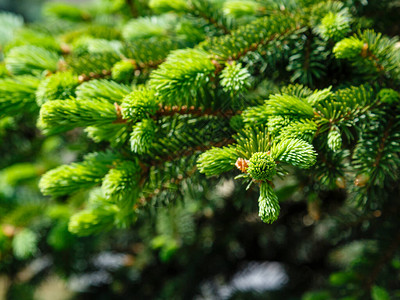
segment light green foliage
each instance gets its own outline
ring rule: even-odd
[[[136,161],[120,161],[112,168],[108,172],[103,179],[102,188],[106,196],[110,198],[114,202],[127,210],[131,210],[132,206],[138,195],[139,189],[139,182],[141,169]]]
[[[121,55],[121,53],[123,46],[121,42],[117,40],[112,40],[93,38],[83,36],[75,41],[73,47],[75,52],[83,52],[81,53],[87,52],[90,54],[103,53],[107,53],[107,52]]]
[[[337,13],[329,12],[321,21],[321,23],[317,29],[318,33],[324,38],[328,39],[332,39],[334,41],[338,41],[345,37],[350,31],[350,25],[351,19],[350,15],[347,10],[343,10]]]
[[[287,95],[283,94],[284,95],[274,95],[270,96],[270,98],[266,103],[266,113],[277,115],[292,115],[302,117],[313,117],[314,113],[313,108],[306,102],[294,96]]]
[[[34,77],[30,76],[15,76],[17,77],[0,79],[0,117],[4,117],[10,115],[18,114],[22,111],[30,111],[36,107],[35,98],[35,93],[40,81],[40,80]]]
[[[151,89],[143,88],[138,88],[124,98],[121,107],[121,111],[123,118],[134,122],[150,116],[154,115],[158,108],[158,105],[156,100],[155,91]]]
[[[337,58],[342,59],[354,59],[358,58],[361,54],[364,45],[363,41],[354,36],[353,37],[347,38],[342,40],[336,44],[333,50],[334,53]]]
[[[121,123],[117,123],[115,124],[109,124],[97,126],[90,126],[85,128],[85,132],[86,132],[89,138],[91,138],[94,142],[99,143],[103,141],[106,141],[110,143],[112,147],[119,147],[125,143],[129,139],[129,134],[127,124]]]
[[[0,45],[4,47],[8,43],[13,39],[15,31],[23,26],[24,22],[23,17],[9,12],[3,11],[1,12],[0,13]]]
[[[291,122],[291,118],[287,116],[269,116],[265,113],[266,109],[265,106],[260,106],[260,115],[256,118],[259,123],[259,116],[262,117],[262,113],[266,119],[267,117],[267,124],[268,130],[271,134],[275,136],[279,136],[281,129],[286,128]],[[245,113],[251,109],[253,108],[249,108]],[[250,120],[246,120],[247,122],[251,122]]]
[[[327,142],[328,147],[333,151],[337,151],[341,149],[342,144],[342,140],[340,132],[337,126],[333,126],[329,132]]]
[[[301,139],[310,143],[311,143],[317,130],[317,124],[310,120],[302,119],[298,119],[300,120],[295,120],[291,121],[285,126],[283,126],[279,132],[279,135],[276,136],[276,140],[281,139]]]
[[[114,225],[115,217],[118,211],[117,206],[108,206],[86,209],[81,211],[72,216],[69,222],[68,226],[68,230],[72,233],[78,236],[86,236],[101,233],[111,229]]]
[[[6,192],[7,188],[15,186],[29,180],[37,178],[38,172],[38,167],[30,163],[18,163],[20,164],[15,164],[6,168],[2,169],[0,173],[0,185],[2,188],[2,192]]]
[[[75,96],[75,89],[79,84],[78,77],[70,72],[59,72],[49,76],[40,83],[36,92],[36,101],[39,106],[43,105],[46,101],[68,99]]]
[[[66,3],[59,3],[51,2],[46,4],[44,8],[44,12],[43,13],[47,16],[52,17],[69,20],[72,21],[82,21],[90,19],[90,15],[77,7]]]
[[[248,80],[250,75],[247,69],[242,67],[240,63],[232,62],[231,64],[227,63],[227,66],[223,70],[220,76],[221,80],[221,84],[226,92],[230,92],[230,93],[234,94],[246,91],[249,86]]]
[[[52,35],[39,31],[32,29],[27,28],[23,28],[16,31],[15,32],[13,40],[5,46],[4,52],[7,53],[11,49],[18,46],[29,45],[37,46],[48,50],[54,52],[60,53],[61,49],[60,45]]]
[[[133,19],[126,24],[122,30],[122,34],[125,40],[130,41],[135,41],[141,39],[166,35],[169,26],[169,22],[168,18],[160,17],[145,17],[137,19]]]
[[[228,0],[224,2],[223,7],[224,14],[237,18],[248,15],[252,15],[256,14],[259,9],[261,8],[261,4],[259,2],[248,0],[241,1],[237,0]]]
[[[151,119],[145,119],[140,122],[136,123],[133,127],[130,137],[130,145],[132,151],[138,154],[144,154],[148,152],[151,148],[153,142],[155,138],[155,132],[156,126],[155,122]]]
[[[109,124],[117,120],[117,113],[114,105],[104,100],[91,99],[81,100],[72,99],[68,100],[56,100],[47,102],[41,107],[38,125],[46,134],[52,134],[67,131],[77,127],[85,127],[95,125]]]
[[[150,86],[153,87],[164,102],[170,104],[185,104],[193,97],[201,97],[205,92],[206,84],[211,80],[215,67],[211,61],[207,52],[196,49],[174,50],[167,58],[167,59],[157,70],[153,71],[151,75]]]
[[[260,188],[260,195],[258,200],[259,210],[259,216],[263,222],[268,223],[272,223],[277,220],[279,215],[280,209],[278,198],[269,183],[261,183]]]
[[[21,260],[26,259],[32,256],[36,253],[38,249],[37,250],[38,237],[36,233],[31,230],[27,228],[25,228],[15,235],[14,240],[13,238],[12,245],[14,256]]]
[[[175,253],[179,248],[179,246],[176,240],[172,237],[164,235],[159,235],[152,240],[151,244],[154,250],[155,249],[161,249],[160,254],[160,258],[163,262],[167,262]]]
[[[309,104],[313,106],[319,103],[320,102],[329,100],[334,94],[335,93],[331,92],[332,87],[330,87],[325,89],[319,90],[315,90],[311,95],[307,96],[306,100]]]
[[[271,138],[269,134],[267,129],[261,126],[262,127],[250,127],[240,132],[236,138],[237,143],[235,146],[238,154],[240,158],[249,159],[254,153],[259,152],[266,152],[269,150],[271,143]]]
[[[0,78],[4,78],[9,77],[10,74],[9,73],[4,63],[0,63]]]
[[[135,69],[134,62],[130,60],[124,60],[117,62],[112,68],[112,79],[119,82],[128,82],[132,80],[134,73]]]
[[[91,80],[80,85],[76,90],[76,94],[77,100],[82,100],[99,99],[107,101],[112,104],[117,103],[121,103],[124,96],[131,92],[132,90],[129,86],[112,81],[101,79],[96,80]]]
[[[203,173],[208,176],[219,175],[225,172],[229,171],[233,169],[238,156],[235,149],[231,147],[225,147],[223,148],[213,148],[207,151],[200,155],[197,162],[197,166],[199,170],[199,172]]]
[[[150,8],[154,11],[158,13],[162,13],[171,11],[178,12],[183,12],[187,10],[188,8],[188,1],[182,0],[150,0],[149,5]]]
[[[60,58],[57,53],[50,51],[40,47],[29,45],[26,45],[17,47],[11,49],[7,54],[5,61],[7,68],[12,74],[17,75],[30,74],[37,75],[41,73],[46,70],[53,72],[57,70],[58,66],[58,62]]]
[[[271,156],[275,158],[278,161],[285,162],[297,167],[307,169],[314,165],[316,161],[316,153],[313,148],[313,146],[305,141],[297,139],[285,139],[271,146]]]
[[[63,165],[49,171],[44,175],[42,177],[39,183],[39,188],[44,195],[59,196],[68,195],[80,189],[94,186],[100,183],[102,179],[107,173],[112,166],[112,164],[116,157],[112,152],[106,152],[102,153],[100,152],[86,155],[83,162],[77,163],[73,163],[69,165]]]
[[[392,89],[382,89],[378,94],[378,99],[379,97],[380,101],[389,105],[395,104],[399,103],[400,98],[400,94],[396,91]]]
[[[0,45],[3,47],[9,42],[13,39],[15,30],[23,26],[23,19],[21,16],[6,12],[1,12],[0,15]]]
[[[284,118],[280,116],[274,117],[276,116],[269,116],[266,112],[266,107],[265,105],[261,105],[259,106],[255,106],[247,108],[243,111],[242,115],[243,121],[244,123],[255,124],[265,124],[271,120],[271,127],[269,124],[268,127],[271,133],[273,131],[278,127],[280,127],[280,121]],[[277,119],[277,122],[273,121]],[[278,126],[273,126],[276,124]]]
[[[251,157],[249,161],[247,171],[252,178],[256,180],[260,180],[264,181],[267,180],[271,180],[276,173],[276,164],[273,157],[269,153],[263,152],[255,152]]]

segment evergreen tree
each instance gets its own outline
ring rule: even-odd
[[[399,10],[396,3],[388,1],[366,3],[357,1],[268,0],[131,0],[123,1],[101,0],[79,7],[58,3],[45,4],[42,21],[24,25],[21,17],[4,12],[0,14],[0,44],[3,58],[0,65],[0,135],[1,143],[0,202],[2,230],[0,234],[0,269],[12,280],[7,292],[8,299],[30,299],[44,276],[41,271],[21,281],[21,269],[34,259],[51,257],[50,263],[42,265],[72,282],[75,274],[87,274],[97,268],[100,288],[88,290],[100,297],[181,298],[288,299],[394,299],[400,297],[399,171],[400,163],[400,56],[397,21]],[[248,261],[278,261],[284,268],[282,282],[273,288],[239,285],[233,275]],[[109,251],[121,253],[118,260],[104,268],[99,259]],[[385,18],[376,11],[391,11]],[[221,274],[223,285],[216,279]]]

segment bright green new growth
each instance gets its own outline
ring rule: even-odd
[[[197,161],[197,165],[199,172],[203,173],[207,176],[219,175],[225,172],[232,170],[234,167],[238,156],[235,149],[232,147],[225,147],[221,148],[213,148],[207,151],[200,156]]]
[[[276,173],[276,164],[274,159],[269,153],[265,152],[257,152],[252,155],[249,161],[247,171],[252,178],[256,180],[267,181],[271,180]]]
[[[156,12],[160,13],[172,11],[177,12],[183,12],[187,10],[188,6],[188,1],[182,0],[150,0],[149,3],[149,7]]]
[[[211,79],[215,70],[215,67],[211,61],[208,53],[202,50],[196,49],[186,49],[184,50],[178,50],[171,52],[167,59],[157,70],[153,71],[151,75],[150,86],[156,90],[158,95],[164,100],[166,104],[187,104],[192,98],[199,97],[201,98],[205,91],[206,85]]]
[[[114,225],[115,217],[118,212],[118,208],[114,205],[110,205],[108,206],[100,207],[83,210],[79,212],[72,216],[69,222],[68,227],[69,231],[79,236],[86,236],[100,233],[111,229]]]
[[[282,95],[272,95],[268,101],[266,101],[266,113],[274,115],[291,115],[301,117],[313,117],[314,113],[313,108],[306,102],[294,96],[284,94]]]
[[[47,70],[53,72],[57,70],[60,58],[57,53],[50,51],[40,47],[29,45],[25,45],[23,46],[15,47],[10,50],[5,59],[5,61],[7,68],[12,74],[17,75],[22,75],[27,74],[38,75]]]
[[[248,15],[253,15],[262,7],[261,4],[255,1],[247,0],[228,0],[223,3],[223,8],[224,14],[237,18]]]
[[[17,76],[12,78],[8,78],[0,79],[0,117],[3,117],[17,114],[23,111],[28,111],[33,110],[37,106],[35,102],[35,93],[40,81],[40,80],[32,76]]]
[[[250,75],[247,69],[242,67],[241,64],[234,61],[226,66],[221,73],[220,77],[221,79],[220,83],[223,87],[224,91],[234,94],[246,91],[249,86],[248,80]]]
[[[143,18],[133,19],[126,24],[123,29],[122,32],[124,39],[128,41],[134,41],[153,37],[162,36],[166,35],[166,30],[168,26],[167,20],[165,18],[157,17],[141,17]]]
[[[154,115],[158,108],[158,105],[156,100],[155,91],[150,89],[144,88],[138,88],[124,98],[121,107],[121,111],[123,118],[134,122],[150,116]]]
[[[328,13],[322,20],[320,25],[317,29],[321,36],[327,39],[331,39],[334,41],[338,41],[344,38],[350,31],[350,24],[351,18],[347,10],[343,10],[336,13],[332,12],[328,12]]]
[[[80,9],[72,5],[64,3],[54,3],[50,2],[45,5],[43,13],[47,16],[74,21],[82,21],[86,20],[90,18],[90,17],[91,16],[84,12]]]
[[[105,100],[113,104],[115,103],[121,103],[124,96],[132,91],[131,87],[109,80],[99,79],[97,80],[91,80],[80,85],[78,87],[76,90],[76,96],[78,100],[82,100],[99,99]]]
[[[138,154],[146,154],[150,149],[155,138],[155,134],[156,126],[155,122],[151,119],[145,119],[135,124],[131,133],[130,138],[130,145],[132,151]]]
[[[379,97],[380,101],[389,105],[391,105],[399,103],[400,98],[400,94],[396,91],[392,89],[382,89],[378,94],[378,99]]]
[[[351,37],[342,40],[336,44],[333,50],[333,52],[337,58],[342,59],[355,59],[360,56],[364,45],[364,42],[356,37]]]
[[[280,212],[280,208],[278,198],[269,183],[261,183],[260,188],[260,195],[258,200],[259,210],[259,216],[263,222],[268,223],[272,223],[277,220]]]
[[[5,12],[0,12],[0,46],[3,46],[2,47],[8,43],[13,39],[16,29],[22,27],[24,22],[22,17],[11,13]]]
[[[316,161],[316,153],[313,148],[313,146],[305,141],[297,139],[286,139],[272,145],[271,150],[271,156],[275,158],[276,161],[284,162],[300,168],[307,169],[314,165]]]
[[[39,86],[36,92],[36,101],[39,106],[43,105],[45,102],[53,100],[62,99],[66,99],[71,98],[75,96],[75,89],[79,84],[78,77],[70,72],[60,72],[51,75],[42,81]]]
[[[311,143],[317,130],[317,124],[311,120],[303,119],[298,120],[294,120],[289,122],[284,126],[281,127],[278,133],[276,133],[276,140],[283,139],[301,139],[310,143]]]
[[[104,194],[119,206],[127,210],[132,210],[132,206],[138,195],[139,189],[140,172],[141,170],[137,162],[131,161],[119,161],[115,167],[111,168],[105,176],[103,180],[102,187]]]
[[[329,132],[327,142],[328,147],[333,151],[337,151],[341,149],[342,144],[342,140],[340,132],[336,125],[335,127],[334,125]]]
[[[89,99],[83,100],[72,99],[68,100],[56,100],[45,103],[41,108],[38,123],[39,128],[41,128],[45,134],[54,134],[70,130],[77,127],[83,127],[97,125],[109,124],[117,120],[117,113],[114,105],[105,100]]]
[[[112,68],[112,79],[119,82],[130,82],[133,78],[134,73],[135,69],[134,62],[130,60],[124,60],[117,62]]]
[[[44,175],[42,177],[39,183],[39,188],[44,195],[59,196],[68,195],[78,190],[94,186],[100,183],[102,179],[107,173],[111,167],[113,162],[117,158],[114,154],[110,152],[99,153],[101,152],[86,155],[83,162],[77,163],[73,163],[69,165],[63,165],[49,171]]]

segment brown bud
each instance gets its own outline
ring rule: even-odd
[[[247,171],[249,161],[245,159],[241,158],[238,158],[235,164],[236,167],[244,173],[248,172]]]
[[[363,47],[362,48],[361,55],[364,59],[368,54],[368,43],[364,43]]]
[[[354,181],[354,184],[359,187],[364,187],[368,182],[370,178],[368,174],[359,174]]]
[[[346,187],[346,183],[344,177],[338,177],[335,182],[338,188],[344,189]]]

